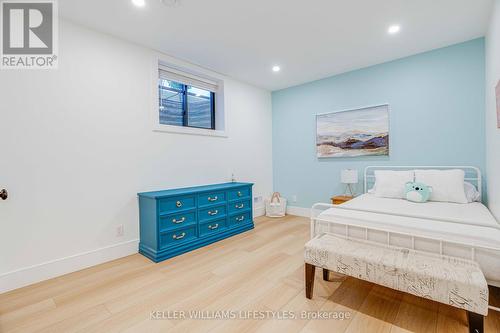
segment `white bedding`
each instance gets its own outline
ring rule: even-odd
[[[438,202],[415,203],[402,199],[381,198],[371,194],[364,194],[344,204],[339,208],[330,208],[321,213],[317,218],[340,223],[347,223],[358,226],[365,226],[409,234],[489,247],[500,248],[500,230],[485,226],[500,226],[485,206],[477,202],[465,204]],[[476,252],[476,259],[479,263],[488,281],[496,281],[495,285],[500,284],[500,252],[480,250]],[[472,255],[466,247],[459,245],[446,244],[443,248],[445,254],[468,258]],[[315,230],[316,234],[322,232],[331,232],[343,234],[346,229],[341,225],[334,225],[318,221]],[[417,239],[415,243],[416,249],[428,251],[439,252],[439,243]],[[411,237],[397,235],[391,238],[391,244],[406,247],[411,247]],[[370,232],[369,239],[378,242],[386,242],[385,233]],[[364,229],[350,228],[350,236],[364,238]],[[451,222],[461,222],[469,224],[460,224]]]

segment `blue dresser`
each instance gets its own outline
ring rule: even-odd
[[[195,187],[138,193],[140,214],[140,237],[139,252],[154,261],[158,262],[254,228],[253,222],[252,197],[252,183],[227,183]]]

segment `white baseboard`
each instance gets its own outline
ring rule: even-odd
[[[310,213],[311,209],[310,208],[306,208],[295,206],[287,206],[286,212],[289,216],[290,215],[305,217],[310,217]],[[265,214],[265,206],[260,206],[262,207],[258,207],[254,208],[254,217],[264,216]]]
[[[15,289],[45,280],[93,266],[109,261],[137,253],[139,240],[136,239],[104,247],[94,250],[62,258],[38,264],[13,271],[0,274],[0,293],[6,292]]]
[[[311,210],[310,208],[306,208],[295,206],[287,206],[287,214],[292,215],[298,216],[305,217],[309,218],[311,215]]]
[[[256,217],[257,217],[265,215],[265,206],[257,206],[259,207],[254,207],[253,212],[254,219]]]

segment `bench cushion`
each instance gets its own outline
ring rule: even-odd
[[[305,246],[305,262],[320,267],[394,289],[470,311],[486,316],[488,309],[488,287],[484,276],[477,263],[470,260],[454,258],[446,256],[430,254],[402,248],[384,246],[358,240],[349,240],[329,234],[321,234],[310,240]]]

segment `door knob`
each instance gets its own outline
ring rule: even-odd
[[[1,191],[0,189],[0,197],[2,200],[6,200],[8,197],[8,193],[6,189],[2,189]]]

